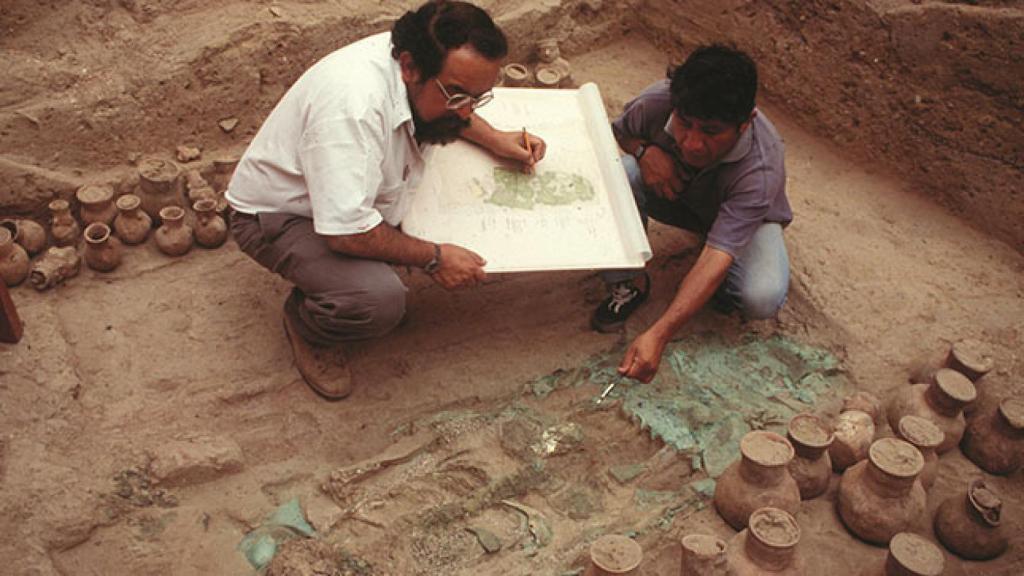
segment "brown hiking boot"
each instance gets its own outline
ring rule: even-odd
[[[352,391],[352,377],[342,345],[326,347],[316,346],[305,341],[296,329],[290,316],[284,314],[284,326],[292,349],[295,366],[309,386],[320,395],[329,400],[339,400],[348,396]]]

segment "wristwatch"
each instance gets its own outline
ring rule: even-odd
[[[640,160],[645,153],[649,145],[642,142],[633,150],[632,154],[636,160]]]
[[[431,276],[439,270],[441,263],[441,248],[439,244],[435,243],[434,245],[434,257],[427,263],[423,267],[424,272]]]

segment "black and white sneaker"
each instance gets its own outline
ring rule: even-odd
[[[643,290],[637,287],[632,280],[612,284],[609,290],[610,294],[608,298],[603,301],[595,311],[591,319],[591,324],[594,329],[603,333],[613,332],[621,329],[628,318],[647,298],[650,290],[650,277],[645,273],[643,277],[645,286]]]

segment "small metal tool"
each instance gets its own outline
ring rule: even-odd
[[[607,385],[595,403],[601,404],[615,387],[621,380],[621,378],[617,378]]]

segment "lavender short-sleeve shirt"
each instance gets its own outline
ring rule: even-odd
[[[669,129],[672,109],[668,79],[651,85],[625,106],[624,112],[611,125],[617,139],[634,138],[655,144],[675,158],[685,185],[679,201],[680,209],[689,212],[698,229],[693,231],[706,235],[706,244],[735,256],[748,243],[759,226],[765,222],[777,222],[785,226],[792,220],[792,212],[785,191],[784,145],[773,125],[760,110],[732,149],[718,162],[698,172],[686,167]]]

